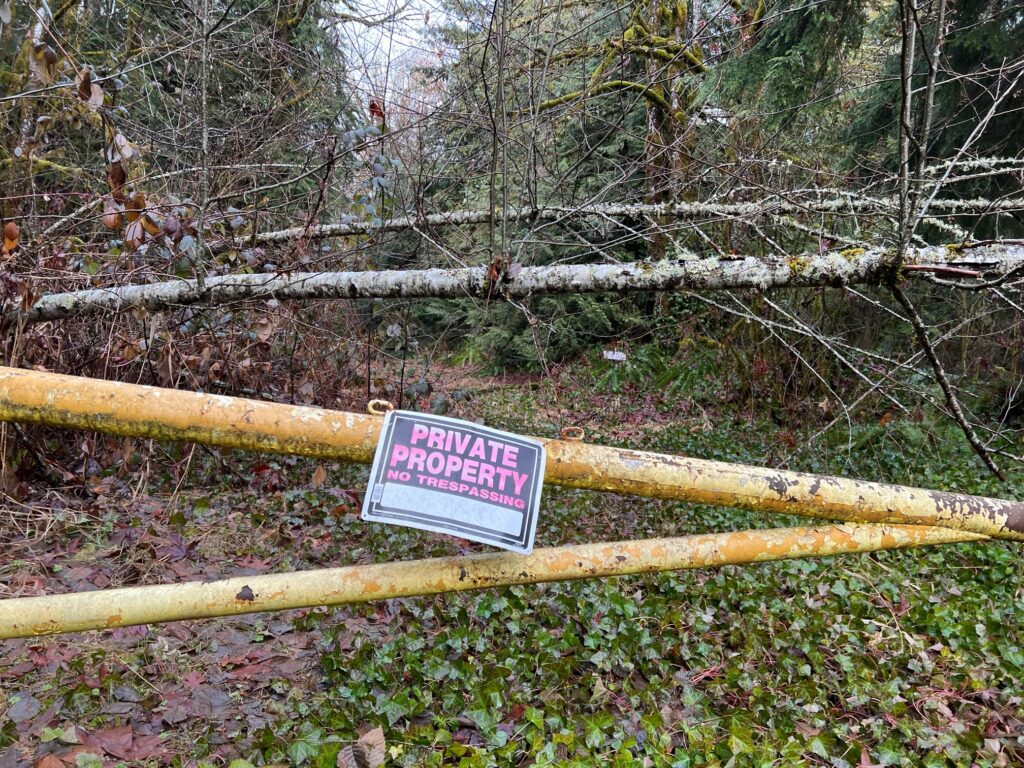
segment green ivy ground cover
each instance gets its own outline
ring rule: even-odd
[[[991,766],[1024,764],[1021,547],[1001,542],[604,580],[532,586],[235,619],[6,644],[0,671],[10,712],[0,731],[0,765],[36,765],[45,757],[86,764],[260,765],[334,766],[341,747],[369,728],[384,726],[389,765],[522,766]],[[81,540],[64,558],[21,559],[20,566],[52,579],[87,566],[124,583],[126,543],[152,541],[153,561],[170,565],[135,577],[141,582],[402,559],[480,549],[431,534],[359,523],[346,490],[362,488],[364,468],[332,466],[327,484],[314,490],[295,479],[313,470],[307,463],[271,462],[258,468],[292,478],[285,490],[203,492],[194,488],[172,512],[159,503],[79,521],[63,533]],[[1020,498],[1024,480],[1018,473],[1005,487],[988,478],[953,433],[937,432],[917,421],[864,424],[792,463],[795,468]],[[798,524],[797,519],[551,488],[545,492],[538,545]],[[653,423],[630,428],[618,401],[607,401],[586,417],[589,440],[756,464],[778,453],[779,428],[739,418],[698,419],[652,410]],[[514,390],[491,396],[477,415],[497,427],[554,435],[562,424],[545,407],[543,393]],[[117,728],[131,737],[120,753],[109,745]]]

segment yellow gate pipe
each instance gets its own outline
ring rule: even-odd
[[[854,522],[915,524],[941,526],[1006,539],[1024,541],[1024,505],[1020,502],[805,473],[801,473],[558,440],[547,440],[547,484]],[[188,441],[226,447],[370,463],[382,425],[380,417],[0,367],[0,421],[18,421],[152,439]]]
[[[209,582],[190,582],[0,600],[0,639],[4,639],[325,605],[340,605],[382,599],[532,583],[748,563],[985,539],[980,535],[927,526],[841,525],[806,528],[785,528],[536,549],[529,557],[506,553],[428,559],[268,575],[238,577]]]

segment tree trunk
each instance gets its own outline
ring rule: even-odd
[[[329,300],[363,298],[485,298],[489,292],[486,267],[454,269],[231,275],[207,277],[204,290],[193,280],[172,280],[160,283],[101,288],[41,297],[27,310],[12,310],[3,317],[5,324],[16,322],[35,323],[108,312],[114,313],[137,309],[159,311],[188,305],[217,304],[242,300]],[[490,290],[492,299],[522,299],[535,294],[576,294],[580,293],[791,288],[878,282],[886,278],[888,250],[882,248],[808,254],[784,259],[760,259],[751,257],[669,260],[658,263],[567,265],[523,268]],[[907,252],[907,277],[933,273],[971,277],[1005,274],[1013,269],[1024,268],[1024,245],[993,245],[957,250],[939,246],[911,249]]]

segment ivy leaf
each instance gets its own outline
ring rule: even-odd
[[[815,754],[824,759],[829,759],[829,753],[820,737],[815,737],[808,744],[810,750]]]
[[[299,765],[316,758],[319,754],[322,742],[322,732],[318,730],[313,730],[306,734],[296,741],[289,745],[287,752],[293,763]]]

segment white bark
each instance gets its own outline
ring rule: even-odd
[[[842,196],[824,200],[770,199],[746,203],[689,202],[662,204],[593,204],[574,207],[556,206],[511,208],[494,213],[495,218],[505,221],[529,221],[550,222],[593,216],[621,219],[652,219],[748,218],[762,215],[827,214],[898,214],[898,202]],[[292,241],[303,236],[316,239],[373,234],[391,231],[489,223],[492,212],[485,210],[462,210],[419,216],[400,216],[375,224],[361,220],[319,225],[310,228],[298,227],[259,233],[245,242],[260,245]],[[1024,198],[991,201],[982,199],[966,200],[935,200],[929,208],[932,215],[980,215],[1013,211],[1024,211]]]
[[[268,274],[243,274],[207,277],[204,290],[193,280],[175,280],[150,284],[103,288],[44,296],[26,311],[11,311],[3,320],[34,323],[107,312],[114,313],[137,309],[157,311],[194,304],[217,304],[245,300],[311,300],[368,298],[487,297],[486,266],[460,269]],[[577,293],[790,288],[876,282],[884,278],[890,253],[881,248],[809,254],[785,259],[762,259],[749,257],[670,260],[656,263],[642,262],[623,264],[569,265],[523,268],[490,290],[494,299],[522,299],[531,295]],[[994,244],[959,251],[941,246],[908,249],[906,265],[919,267],[907,276],[927,275],[920,266],[967,269],[989,276],[1005,274],[1015,268],[1024,269],[1024,246]]]

